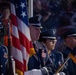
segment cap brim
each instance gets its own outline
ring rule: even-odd
[[[45,38],[55,40],[57,38],[55,37],[48,37],[44,36],[41,38]]]
[[[69,34],[71,35],[67,35],[67,37],[74,36],[72,37],[76,37],[76,34]]]
[[[42,28],[41,24],[39,23],[33,24],[35,23],[30,23],[29,25],[36,27]]]

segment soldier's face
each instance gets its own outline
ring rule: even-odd
[[[40,29],[39,27],[30,26],[30,33],[32,41],[35,41],[39,39],[41,30]]]
[[[55,40],[47,39],[45,44],[48,50],[53,50],[55,48],[56,42],[58,40]]]
[[[66,37],[66,41],[67,47],[68,45],[71,49],[72,48],[76,47],[76,38],[74,37],[68,37],[67,39]]]

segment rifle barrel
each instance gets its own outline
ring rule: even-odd
[[[55,74],[57,74],[64,66],[68,61],[70,58],[69,56],[68,56],[63,64],[56,70]]]

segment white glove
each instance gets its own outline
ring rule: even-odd
[[[41,70],[33,69],[34,70],[27,71],[23,74],[25,75],[42,75]]]
[[[52,74],[55,75],[61,75],[58,73],[56,74]]]
[[[60,73],[54,74],[55,75],[67,75],[63,72],[58,72]]]
[[[59,72],[60,75],[67,75],[63,72]]]

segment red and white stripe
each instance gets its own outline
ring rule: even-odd
[[[26,24],[16,16],[15,9],[14,5],[11,3],[11,15],[12,29],[12,44],[13,42],[12,46],[13,44],[12,49],[12,54],[15,60],[16,66],[16,68],[24,73],[26,70],[26,66],[28,62],[30,48],[30,44],[31,40],[30,35],[30,31]]]

